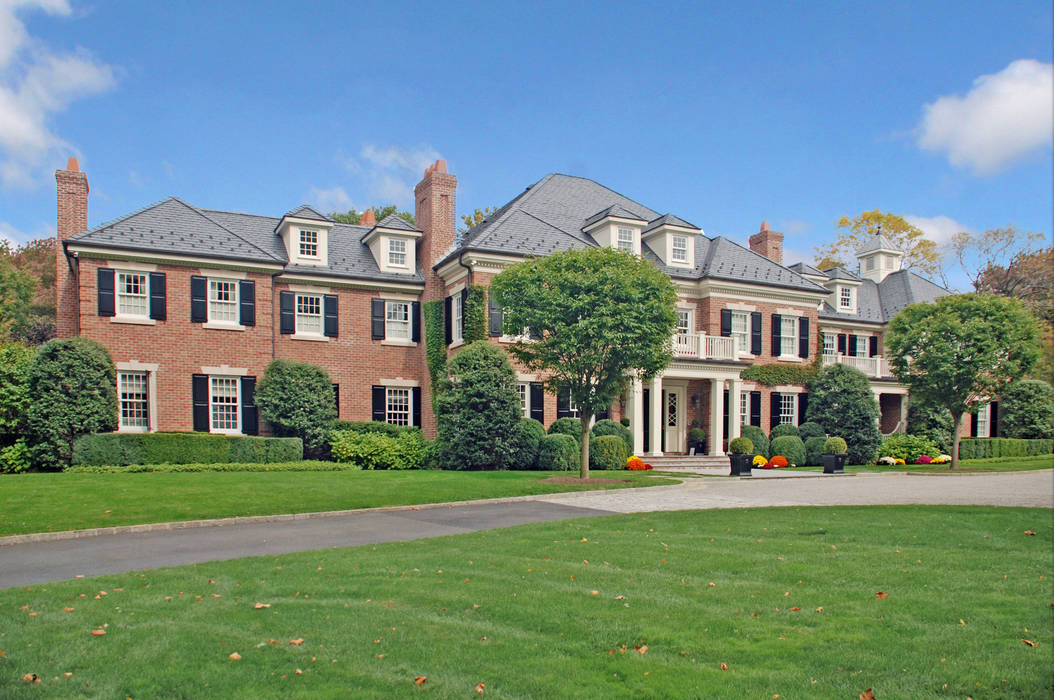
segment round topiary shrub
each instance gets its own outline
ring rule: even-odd
[[[826,438],[826,433],[820,424],[813,421],[807,421],[798,426],[798,433],[802,440],[806,441],[811,438],[820,437]]]
[[[703,429],[696,427],[690,429],[688,435],[688,441],[690,447],[694,446],[700,449],[706,438],[706,434]]]
[[[540,441],[537,464],[539,469],[545,470],[568,471],[579,467],[580,456],[578,442],[569,435],[562,433],[548,434]]]
[[[581,440],[581,422],[579,418],[563,417],[556,420],[551,424],[548,430],[548,435],[563,434],[571,436],[577,442]]]
[[[770,441],[763,429],[757,426],[750,425],[742,427],[740,432],[742,436],[751,439],[753,446],[753,451],[767,457],[771,456],[769,449]]]
[[[539,449],[542,439],[546,437],[544,426],[539,421],[529,418],[521,418],[515,429],[512,439],[512,453],[508,460],[508,468],[512,470],[530,470],[536,468]]]
[[[729,453],[734,454],[750,454],[754,453],[755,447],[752,441],[743,435],[730,441],[729,446]]]
[[[774,441],[777,437],[790,436],[800,437],[799,431],[798,427],[792,424],[778,424],[770,430],[769,438]],[[774,452],[775,455],[780,453]]]
[[[255,400],[261,418],[269,423],[276,437],[301,437],[307,456],[318,459],[322,447],[328,440],[332,422],[337,416],[331,379],[325,369],[310,363],[277,358],[269,363],[255,391]]]
[[[603,436],[616,436],[623,440],[627,455],[633,452],[633,442],[632,433],[624,426],[610,419],[605,419],[596,422],[591,431],[592,438],[597,438]]]
[[[806,452],[806,465],[811,466],[822,466],[823,462],[822,456],[827,438],[822,435],[817,437],[810,437],[804,441]]]
[[[771,443],[771,449],[774,455],[781,455],[785,457],[790,464],[797,466],[804,466],[806,463],[806,448],[801,438],[796,435],[783,435],[773,439]]]
[[[617,435],[603,435],[591,440],[590,449],[590,459],[592,468],[604,470],[624,469],[627,458],[627,453],[624,441]]]
[[[823,452],[827,454],[847,454],[847,444],[845,440],[840,437],[835,436],[835,437],[828,438],[824,445]]]

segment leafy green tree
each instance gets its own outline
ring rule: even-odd
[[[458,232],[459,238],[463,238],[466,233],[480,224],[489,216],[497,211],[497,207],[487,207],[483,209],[475,208],[472,214],[460,216],[465,226],[458,228]]]
[[[951,415],[943,406],[930,404],[912,397],[909,403],[907,433],[929,439],[944,453],[950,454],[953,442],[952,435],[954,427]]]
[[[880,232],[906,254],[902,262],[904,269],[912,269],[927,277],[936,278],[941,275],[941,254],[934,242],[925,238],[923,231],[908,223],[902,216],[877,210],[863,212],[855,217],[842,216],[837,223],[838,234],[836,240],[816,247],[816,264],[821,270],[842,264],[842,260],[855,260],[855,254],[868,243]]]
[[[399,211],[397,205],[388,205],[386,206],[374,206],[369,208],[374,214],[376,222],[379,222],[388,216],[395,214],[409,223],[415,224],[415,217],[413,213],[406,211]],[[335,212],[328,213],[329,218],[333,219],[335,222],[354,225],[359,225],[363,212],[358,212],[354,207],[345,213]]]
[[[866,375],[855,368],[840,364],[834,364],[823,369],[807,385],[809,396],[806,420],[819,423],[829,435],[841,437],[847,442],[847,461],[852,464],[867,464],[875,459],[881,440],[881,435],[878,429],[879,406]]]
[[[270,424],[274,435],[281,437],[300,437],[308,454],[315,453],[327,444],[332,424],[337,415],[331,379],[325,369],[309,363],[278,359],[270,363],[256,389],[255,400],[261,417]]]
[[[1013,383],[1001,394],[1000,401],[1002,416],[1001,423],[1004,434],[1009,437],[1034,439],[1054,437],[1054,388],[1045,382],[1036,380],[1021,380]]]
[[[33,276],[15,265],[12,252],[7,241],[1,241],[0,246],[0,338],[9,338],[13,330],[25,325],[29,321],[31,305],[36,285],[36,281]]]
[[[1019,300],[980,293],[943,297],[932,303],[913,304],[904,309],[891,320],[886,340],[890,353],[890,368],[899,381],[910,389],[913,399],[942,406],[950,413],[954,425],[951,469],[957,468],[961,427],[964,415],[974,413],[992,398],[998,396],[1015,379],[1026,375],[1039,358],[1037,322]]]
[[[28,388],[28,372],[34,358],[34,351],[19,343],[2,343],[0,347],[0,445],[10,445],[21,434],[24,426],[26,412],[30,403]]]
[[[118,424],[115,368],[108,352],[100,343],[81,337],[48,341],[39,349],[28,370],[27,385],[31,402],[26,413],[27,435],[34,467],[47,469],[62,469],[71,463],[75,438],[88,433],[114,431]]]
[[[485,340],[469,344],[450,360],[445,377],[435,398],[437,425],[436,448],[441,466],[457,469],[501,469],[509,465],[519,444],[518,426],[522,415],[515,374],[503,349]]]
[[[589,426],[597,411],[608,408],[634,377],[647,381],[667,367],[671,357],[670,344],[676,321],[676,292],[670,278],[650,263],[625,252],[606,248],[592,248],[555,253],[549,257],[529,260],[498,274],[489,287],[503,311],[505,334],[516,336],[526,327],[536,339],[512,344],[510,351],[526,368],[549,375],[545,388],[552,393],[568,391],[582,418],[580,442],[580,477],[589,477]]]

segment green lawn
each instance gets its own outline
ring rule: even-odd
[[[890,466],[882,465],[845,465],[846,473],[867,472],[900,472],[909,471],[914,472],[954,474],[968,472],[1000,472],[1033,470],[1054,468],[1054,455],[1010,458],[964,460],[960,461],[959,469],[954,471],[949,469],[949,464],[941,464],[919,465],[915,464]],[[822,467],[791,467],[791,471],[822,471]]]
[[[577,476],[577,472],[461,472],[426,470],[403,471],[130,473],[87,474],[77,473],[44,473],[0,476],[0,536],[4,535],[225,517],[312,512],[481,499],[594,489],[673,484],[678,480],[656,478],[637,472],[591,472],[593,478],[616,478],[617,484],[584,485],[541,483],[551,476]]]
[[[876,698],[1040,698],[1054,695],[1051,672],[1054,629],[1052,618],[1052,517],[1047,509],[960,507],[873,507],[865,508],[780,508],[614,516],[524,526],[445,538],[207,564],[0,591],[0,698],[147,697],[227,698],[478,697],[474,687],[483,682],[486,697],[565,697],[854,698],[870,687]],[[20,681],[26,673],[39,676],[39,685]]]

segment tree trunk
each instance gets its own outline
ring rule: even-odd
[[[964,413],[952,413],[953,421],[953,433],[952,458],[949,469],[954,470],[958,468],[961,427],[961,423]]]
[[[581,459],[580,468],[580,477],[583,479],[589,479],[589,458],[590,454],[589,450],[590,424],[592,423],[593,415],[581,415],[581,450],[580,455]]]

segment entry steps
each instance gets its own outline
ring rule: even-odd
[[[701,456],[673,455],[653,456],[647,455],[641,457],[644,462],[651,464],[654,469],[659,470],[669,468],[713,468],[718,467],[726,469],[730,469],[730,462],[728,456]]]

